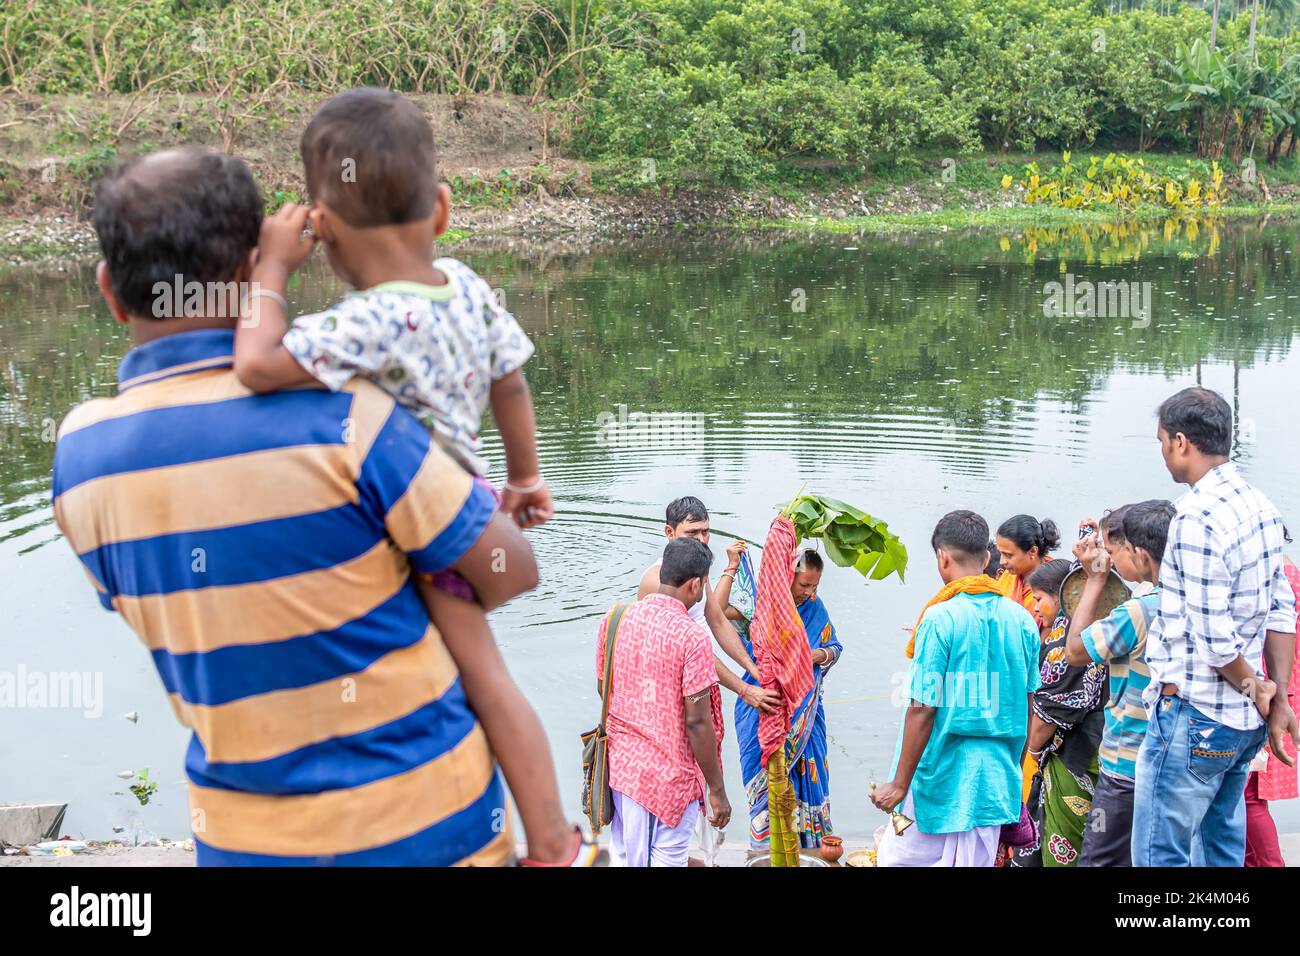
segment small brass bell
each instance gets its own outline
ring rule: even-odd
[[[890,813],[892,825],[895,833],[900,836],[909,828],[914,824],[914,820],[895,810]],[[877,789],[877,782],[871,781],[870,785],[873,792]]]

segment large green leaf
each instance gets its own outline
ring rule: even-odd
[[[842,550],[833,539],[825,538],[822,542],[827,555],[833,563],[841,567],[849,567],[854,566],[857,556],[856,552],[849,550]]]
[[[821,497],[820,500],[825,507],[847,515],[859,521],[870,520],[870,516],[851,505],[836,499]]]
[[[887,523],[850,504],[840,500],[811,494],[799,494],[784,511],[795,526],[798,542],[810,538],[820,540],[827,556],[836,566],[853,568],[870,580],[879,580],[895,573],[903,580],[907,559],[907,552],[901,541],[889,531]]]

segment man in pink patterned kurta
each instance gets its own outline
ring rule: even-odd
[[[675,538],[665,548],[658,589],[625,611],[615,637],[607,728],[610,783],[613,792],[612,853],[616,866],[685,866],[691,834],[707,793],[710,824],[725,828],[731,812],[723,781],[720,749],[724,730],[719,687],[709,631],[691,618],[687,610],[705,594],[711,557],[708,547],[691,538]],[[608,614],[598,629],[597,666],[598,691],[603,676]]]

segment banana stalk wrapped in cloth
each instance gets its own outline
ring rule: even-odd
[[[779,693],[781,705],[775,714],[760,714],[758,734],[763,766],[768,770],[769,786],[768,792],[772,866],[798,865],[798,842],[792,826],[793,800],[784,759],[784,745],[791,726],[791,719],[815,683],[810,646],[791,592],[796,531],[791,519],[779,514],[772,522],[764,546],[759,571],[756,603],[750,634],[763,688]]]
[[[794,791],[789,779],[789,773],[783,746],[770,755],[767,764],[767,791],[769,822],[769,854],[771,866],[799,866],[799,841],[793,827],[796,799]]]

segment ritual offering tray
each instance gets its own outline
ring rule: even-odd
[[[1116,608],[1132,597],[1131,592],[1119,575],[1112,569],[1108,573],[1095,616],[1095,620],[1100,620],[1108,615]],[[1063,581],[1059,594],[1062,612],[1068,617],[1073,617],[1083,593],[1087,578],[1084,567],[1080,566],[1073,569]]]
[[[827,867],[830,865],[819,857],[805,855],[802,851],[799,855],[799,867]],[[770,855],[765,854],[749,858],[746,862],[746,867],[771,867]]]

